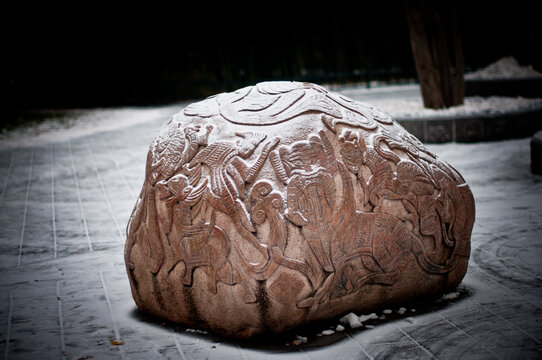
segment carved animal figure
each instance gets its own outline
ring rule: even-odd
[[[343,129],[339,137],[341,144],[340,152],[349,171],[356,175],[364,193],[364,204],[375,212],[383,212],[380,208],[383,200],[400,200],[409,215],[399,217],[404,221],[408,221],[412,224],[414,233],[433,238],[433,249],[429,252],[439,255],[434,259],[440,262],[448,258],[452,251],[458,254],[454,237],[462,239],[467,244],[470,234],[452,234],[450,230],[454,227],[456,216],[461,219],[456,228],[473,228],[465,221],[472,221],[474,215],[470,209],[475,206],[472,200],[464,198],[456,184],[464,182],[453,168],[433,165],[435,158],[427,153],[422,144],[415,147],[397,139],[388,132],[384,131],[370,138],[372,142],[371,146],[367,146],[361,134],[350,129]],[[408,158],[401,158],[391,150],[397,149]],[[363,176],[362,167],[370,169],[370,176]],[[461,251],[464,257],[466,252]]]
[[[404,266],[409,262],[410,256],[414,255],[422,269],[430,273],[441,274],[453,270],[454,264],[450,262],[442,265],[434,263],[428,258],[422,243],[398,218],[386,214],[361,212],[356,210],[354,196],[353,185],[344,165],[336,160],[331,144],[322,130],[319,137],[313,137],[307,142],[297,142],[288,147],[281,147],[272,157],[277,174],[287,184],[287,219],[302,228],[302,234],[310,249],[305,255],[309,270],[309,275],[315,291],[313,295],[299,302],[298,307],[316,307],[331,295],[333,288],[340,286],[341,277],[346,270],[350,268],[348,262],[356,258],[361,259],[363,275],[357,274],[355,284],[349,291],[355,291],[365,283],[377,283],[391,285],[398,279]],[[336,188],[334,177],[338,174],[342,183],[341,204],[335,204]]]

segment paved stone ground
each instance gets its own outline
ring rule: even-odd
[[[533,359],[542,357],[542,178],[529,172],[529,139],[472,144],[438,144],[429,147],[458,169],[470,184],[476,200],[477,210],[470,267],[456,297],[406,304],[406,312],[402,315],[395,309],[383,319],[373,320],[360,329],[351,329],[328,336],[318,336],[322,330],[340,323],[336,320],[275,337],[248,342],[234,342],[162,322],[138,312],[132,299],[123,261],[124,229],[143,181],[144,162],[147,148],[158,129],[168,118],[164,117],[135,125],[56,142],[0,150],[0,346],[4,359],[335,359]],[[295,346],[296,335],[307,337],[307,342]],[[124,345],[111,343],[122,339]]]

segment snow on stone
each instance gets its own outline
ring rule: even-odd
[[[406,308],[402,307],[398,309],[397,313],[401,315],[402,315],[406,312]]]
[[[358,328],[362,326],[362,324],[359,319],[359,318],[356,314],[352,313],[350,313],[340,318],[339,321],[344,324],[348,324],[351,328]]]
[[[513,79],[536,78],[542,78],[542,74],[534,69],[531,65],[525,66],[521,66],[513,56],[502,58],[486,67],[473,72],[465,74],[465,80],[490,80]]]
[[[335,331],[340,332],[344,331],[345,330],[344,326],[343,326],[339,324],[336,328]]]
[[[323,332],[322,330],[322,335],[331,335],[335,333],[335,331],[333,330],[324,330]]]
[[[391,314],[392,312],[392,310],[390,309],[387,309],[383,310],[383,313],[386,314]]]
[[[406,321],[412,324],[414,324],[416,322],[414,318],[410,317],[409,317],[405,319]]]

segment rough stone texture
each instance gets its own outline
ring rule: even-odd
[[[468,186],[457,171],[434,155],[390,117],[371,106],[357,102],[313,84],[289,82],[270,82],[215,96],[188,106],[170,119],[152,143],[148,152],[144,184],[128,225],[125,258],[133,296],[139,308],[155,315],[190,326],[211,330],[219,334],[241,338],[264,332],[280,332],[303,324],[353,311],[365,311],[422,296],[453,290],[466,274],[470,252],[470,236],[474,221],[474,200]]]

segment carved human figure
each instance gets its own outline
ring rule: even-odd
[[[194,169],[204,164],[208,166],[210,173],[210,187],[206,199],[213,208],[230,216],[237,232],[269,261],[268,247],[254,235],[255,229],[245,205],[245,187],[247,183],[253,182],[268,156],[269,152],[277,146],[279,138],[266,142],[255,162],[250,166],[245,162],[254,152],[261,142],[265,140],[267,134],[255,132],[238,133],[235,134],[240,138],[234,146],[229,142],[216,142],[207,147],[196,155],[189,164],[189,169]]]
[[[199,135],[200,125],[186,127],[183,131],[183,136],[175,136],[180,130],[180,124],[170,121],[163,130],[165,133],[155,139],[148,150],[145,172],[145,181],[136,206],[133,211],[127,229],[128,240],[125,250],[125,260],[129,267],[132,267],[131,252],[133,246],[139,237],[148,243],[151,271],[154,273],[158,272],[163,262],[164,256],[163,244],[166,234],[160,231],[160,227],[157,217],[157,201],[155,191],[155,185],[161,181],[167,181],[193,158],[200,148],[206,146],[208,139],[213,127],[208,125],[205,133]],[[145,221],[141,220],[145,217]]]
[[[335,162],[330,162],[332,155],[330,146],[326,137],[311,136],[308,141],[299,141],[289,146],[281,146],[278,151],[274,151],[271,156],[272,163],[278,176],[287,186],[287,209],[285,215],[287,219],[300,228],[306,243],[305,258],[307,264],[308,276],[314,289],[319,288],[326,276],[325,274],[334,272],[330,251],[331,229],[331,223],[335,208],[336,192],[333,175],[336,170]]]

